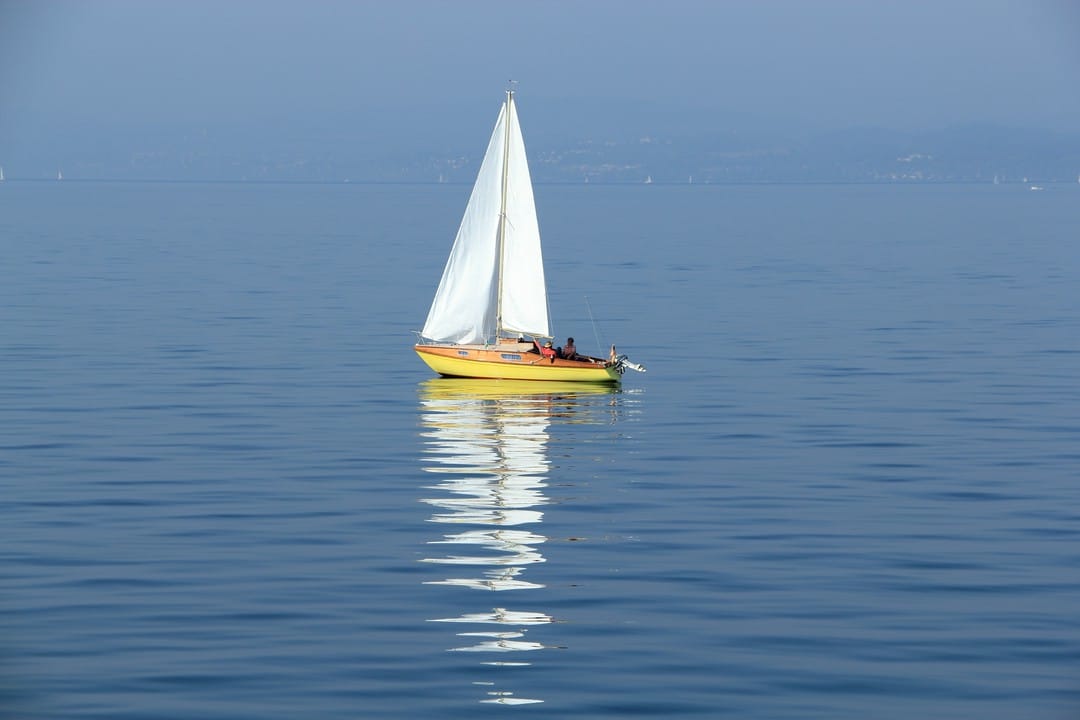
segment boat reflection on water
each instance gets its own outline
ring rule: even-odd
[[[429,581],[424,584],[487,591],[538,591],[546,586],[526,578],[528,568],[546,561],[540,549],[548,539],[538,532],[549,499],[545,494],[550,463],[547,453],[549,427],[576,422],[611,422],[617,416],[618,388],[600,385],[496,380],[434,379],[420,384],[419,391],[424,443],[424,470],[441,476],[438,483],[427,488],[438,492],[437,496],[422,500],[435,508],[430,522],[462,527],[428,543],[440,552],[422,562],[453,568],[453,577]],[[529,632],[556,620],[532,605],[518,606],[525,596],[512,592],[507,601],[453,617],[434,618],[429,621],[468,625],[451,651],[481,654],[483,665],[493,667],[528,667],[527,653],[554,648],[530,637]],[[510,691],[495,689],[495,683],[482,682],[493,688],[481,703],[526,704],[544,702],[539,699],[521,697]],[[543,596],[530,594],[527,601],[541,600]]]

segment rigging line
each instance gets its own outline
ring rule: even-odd
[[[545,307],[548,322],[546,331],[554,341],[554,328],[557,326],[551,310],[550,296],[547,290],[546,270],[544,272],[542,256],[541,257],[541,271],[544,276],[544,289]]]
[[[548,316],[548,325],[547,332],[552,333],[554,328],[556,324],[552,315],[551,310],[550,299],[545,293],[545,298],[546,308]],[[554,339],[554,335],[550,336]]]
[[[605,346],[600,340],[597,327],[587,295],[584,298],[591,323],[594,335],[598,348],[602,348]]]

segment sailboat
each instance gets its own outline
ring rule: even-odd
[[[437,290],[415,350],[427,365],[444,377],[616,383],[627,368],[641,371],[645,368],[616,353],[614,345],[607,359],[577,354],[564,359],[552,347],[540,236],[526,152],[518,120],[513,90],[508,90]]]

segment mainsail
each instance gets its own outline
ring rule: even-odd
[[[438,288],[422,332],[423,336],[435,341],[462,344],[480,344],[495,339],[500,333],[550,336],[545,282],[538,224],[526,154],[512,92],[508,93],[500,112]]]

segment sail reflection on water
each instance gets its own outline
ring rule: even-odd
[[[439,476],[438,483],[427,488],[439,493],[422,501],[434,507],[430,522],[449,526],[441,538],[428,541],[434,553],[422,562],[448,567],[453,576],[424,583],[493,592],[541,590],[545,585],[527,578],[528,568],[547,561],[540,550],[548,538],[538,532],[549,499],[545,493],[550,462],[547,457],[548,430],[553,420],[573,414],[585,396],[614,393],[611,387],[566,383],[436,379],[420,385],[421,418],[424,431],[425,471]],[[528,667],[527,653],[553,648],[527,636],[530,630],[555,622],[551,616],[529,605],[512,609],[509,599],[492,608],[445,618],[431,618],[431,622],[467,625],[450,651],[482,654],[484,666]],[[535,704],[543,700],[519,697],[507,690],[490,691],[482,703]],[[507,596],[519,601],[526,596],[513,593]],[[543,596],[530,594],[528,600]]]

